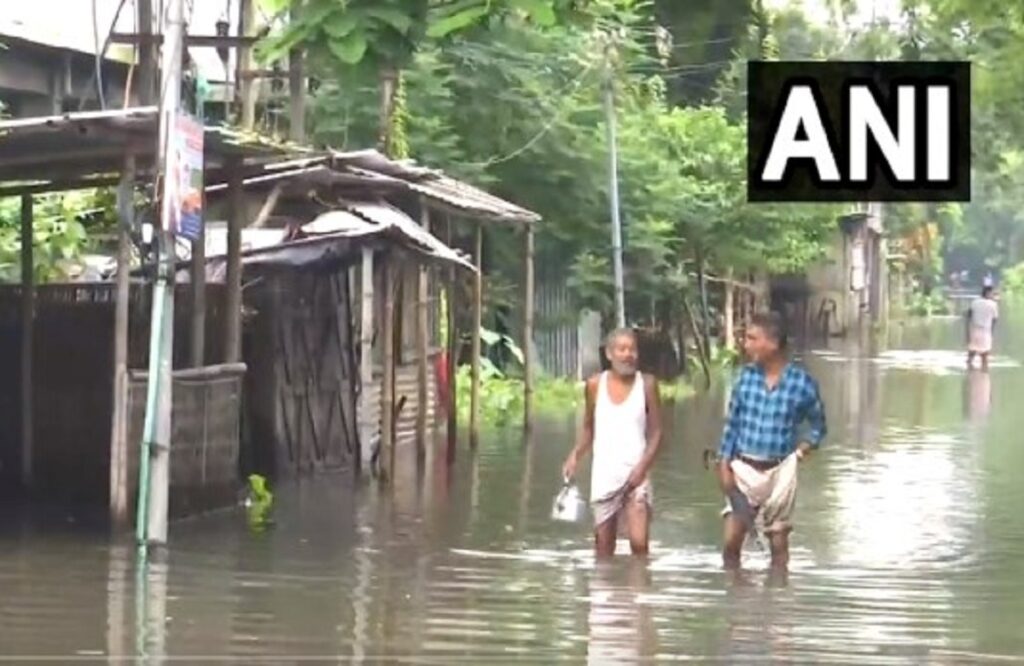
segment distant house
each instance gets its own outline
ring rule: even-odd
[[[863,328],[884,320],[888,315],[888,270],[887,251],[882,218],[873,207],[868,210],[851,213],[839,218],[826,257],[808,270],[803,282],[805,301],[803,305],[805,321],[811,331],[832,336],[843,336],[855,333]],[[791,278],[787,281],[773,280],[773,300],[777,300],[780,290],[788,287],[789,302],[794,300],[794,284]]]
[[[781,311],[782,315],[805,336],[843,337],[856,334],[874,324],[885,321],[889,314],[889,257],[882,217],[873,205],[866,210],[850,213],[839,218],[824,257],[809,268],[804,275],[773,276],[770,281],[772,307]]]
[[[73,3],[38,0],[31,3],[8,3],[0,17],[0,99],[3,103],[3,113],[10,117],[24,117],[54,115],[80,110],[94,110],[100,107],[96,74],[96,63],[91,11],[82,15],[83,21],[72,20],[67,13],[80,14],[91,6],[89,2]],[[121,108],[124,104],[125,85],[131,61],[131,52],[121,48],[111,48],[101,65],[104,98],[108,107]],[[55,14],[63,18],[58,21],[53,20]]]

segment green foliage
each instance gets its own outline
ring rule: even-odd
[[[1005,270],[1002,275],[1002,279],[1000,287],[1002,292],[1008,295],[1015,297],[1024,296],[1024,261]]]
[[[76,261],[90,246],[83,218],[86,214],[91,214],[93,226],[109,224],[114,215],[112,196],[108,190],[94,190],[35,196],[33,207],[33,271],[37,284],[67,279]],[[19,282],[21,277],[21,246],[20,233],[21,203],[19,198],[0,199],[0,282]]]
[[[251,474],[248,478],[248,492],[246,500],[247,520],[250,527],[254,532],[263,532],[270,523],[269,515],[273,505],[274,498],[266,478],[257,474]]]
[[[928,317],[935,316],[942,316],[952,314],[952,309],[949,300],[941,291],[937,290],[927,294],[920,291],[913,292],[908,298],[906,309],[908,313],[914,316]]]
[[[709,361],[709,366],[712,371],[722,371],[727,370],[736,366],[741,362],[741,356],[739,351],[734,349],[728,349],[720,345],[712,345]],[[696,375],[704,371],[700,365],[700,357],[695,349],[693,352],[687,355],[688,368],[690,375]]]
[[[524,385],[521,379],[504,376],[500,373],[482,373],[480,397],[482,421],[489,426],[502,427],[522,422],[524,404]],[[539,377],[534,385],[534,409],[537,414],[543,416],[554,416],[574,414],[584,406],[584,384],[571,379],[547,377]],[[469,423],[471,396],[471,374],[469,366],[461,366],[457,375],[457,403],[460,422]],[[663,382],[659,384],[659,394],[663,401],[671,403],[683,400],[693,395],[694,390],[683,378],[673,382]]]

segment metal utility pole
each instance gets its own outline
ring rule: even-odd
[[[158,101],[159,115],[159,131],[157,157],[161,175],[160,222],[157,238],[157,275],[153,290],[146,410],[140,454],[137,534],[139,545],[166,545],[170,473],[170,446],[172,399],[173,316],[174,308],[174,234],[170,224],[173,201],[169,195],[168,182],[173,181],[173,151],[169,149],[180,105],[182,50],[184,46],[184,21],[183,0],[167,0],[162,24],[163,43],[161,57],[161,76]]]
[[[605,66],[606,75],[604,87],[604,98],[609,149],[609,189],[612,230],[616,323],[617,328],[625,327],[624,284],[622,254],[622,233],[620,216],[618,176],[617,171],[617,138],[614,84],[612,58],[614,52],[613,37],[608,35],[605,47]]]

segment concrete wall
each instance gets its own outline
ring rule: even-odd
[[[822,309],[833,313],[830,325],[832,335],[847,335],[865,328],[876,322],[883,322],[888,317],[889,285],[886,245],[878,224],[869,225],[861,223],[845,233],[839,228],[833,233],[826,257],[807,271],[807,281],[810,292],[809,303],[810,324],[815,333],[822,334]]]
[[[16,118],[53,115],[78,110],[84,98],[86,111],[100,108],[96,88],[92,83],[95,61],[91,55],[44,46],[32,42],[0,36],[0,42],[7,47],[0,51],[0,97],[6,104],[6,114]],[[128,68],[124,63],[107,61],[103,66],[104,96],[108,108],[121,108],[124,104],[125,84]]]

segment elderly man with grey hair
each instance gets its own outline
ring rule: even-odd
[[[577,442],[564,464],[563,472],[566,478],[572,478],[581,459],[592,450],[591,499],[595,524],[595,549],[599,558],[614,556],[620,526],[624,526],[634,555],[647,555],[649,540],[649,525],[652,513],[652,496],[649,472],[661,444],[662,430],[659,393],[656,379],[638,372],[638,347],[636,333],[630,329],[617,329],[606,338],[605,353],[612,368],[589,379],[585,388],[586,405],[582,429]]]

